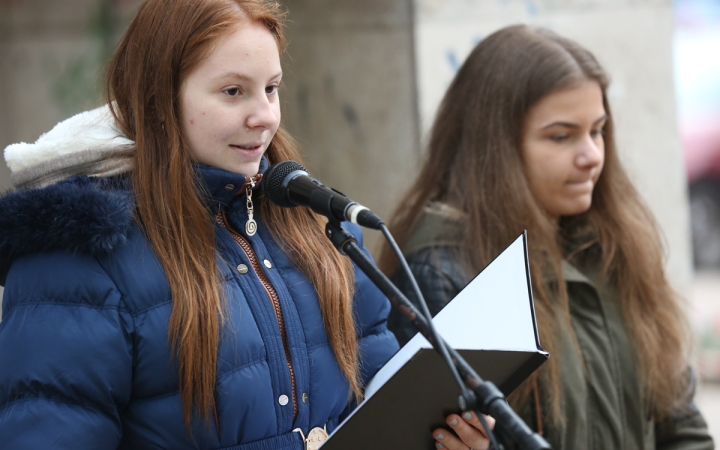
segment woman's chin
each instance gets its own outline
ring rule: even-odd
[[[238,174],[251,177],[256,175],[259,171],[260,161],[258,161],[241,163],[239,164],[228,165],[224,167],[219,167],[222,169]]]
[[[554,208],[547,210],[553,217],[570,217],[579,215],[587,212],[591,208],[592,202],[591,196],[589,195],[585,198],[578,198],[568,202],[564,202],[563,204],[559,204]]]
[[[579,203],[568,208],[567,213],[562,215],[569,216],[576,216],[588,212],[591,207],[591,201],[589,200],[585,202],[579,202]]]

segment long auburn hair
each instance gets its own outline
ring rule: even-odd
[[[204,205],[202,190],[179,125],[179,93],[183,80],[213,49],[214,43],[249,21],[262,22],[275,37],[280,52],[284,51],[283,19],[285,14],[277,2],[263,0],[148,0],[141,8],[125,35],[109,66],[107,86],[108,100],[119,127],[136,144],[132,183],[137,202],[137,218],[166,273],[173,301],[168,333],[169,339],[179,363],[179,385],[185,422],[189,430],[193,413],[197,412],[207,421],[213,414],[217,420],[214,394],[219,337],[225,311],[216,255],[214,220]],[[351,394],[361,396],[355,328],[352,312],[354,273],[351,263],[334,249],[323,233],[323,220],[305,208],[288,209],[275,206],[260,197],[257,201],[268,228],[292,261],[310,281],[317,292],[328,338],[340,367],[349,383]],[[300,158],[295,143],[281,127],[274,137],[266,153],[270,163]]]
[[[594,246],[600,255],[602,275],[617,290],[626,327],[634,346],[644,388],[653,416],[661,420],[670,413],[687,387],[685,368],[688,340],[687,326],[676,296],[664,274],[662,241],[656,223],[621,166],[616,149],[611,110],[607,98],[608,77],[592,54],[577,43],[544,29],[518,25],[502,29],[489,36],[476,46],[460,69],[441,103],[432,128],[425,161],[418,178],[401,201],[390,227],[401,247],[408,243],[427,203],[437,201],[448,204],[464,212],[467,220],[466,232],[460,250],[467,266],[477,274],[526,228],[529,236],[529,254],[538,324],[544,347],[553,355],[539,372],[546,420],[560,424],[559,365],[557,322],[562,321],[569,325],[570,314],[561,261],[570,256],[570,242],[585,238],[583,248]],[[521,153],[524,123],[529,109],[549,94],[578,84],[591,79],[601,86],[607,119],[604,129],[605,163],[592,195],[592,206],[586,213],[552,222],[534,198],[525,175]],[[535,374],[509,398],[517,409],[527,407],[532,387],[538,379]],[[381,267],[388,275],[395,272],[397,264],[389,248],[385,245],[379,258]]]

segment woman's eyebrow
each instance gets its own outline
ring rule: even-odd
[[[561,126],[569,128],[581,128],[578,124],[570,122],[558,121],[545,125],[540,129],[543,130],[556,126]]]
[[[541,131],[554,126],[563,126],[563,127],[576,129],[581,127],[577,123],[562,121],[556,121],[541,127]],[[603,114],[602,116],[597,119],[593,122],[593,126],[595,126],[607,119],[607,115]]]
[[[219,79],[234,78],[243,81],[250,82],[254,81],[253,77],[234,71],[228,71],[214,78]],[[269,79],[273,80],[281,77],[283,73],[281,71],[276,74]]]
[[[593,125],[596,125],[606,120],[607,120],[607,114],[604,114],[594,122]]]

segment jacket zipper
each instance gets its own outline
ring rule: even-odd
[[[285,326],[280,303],[277,293],[261,267],[257,256],[248,241],[241,235],[231,228],[224,211],[218,213],[216,217],[217,221],[221,226],[229,231],[231,235],[246,255],[252,267],[254,272],[263,286],[272,304],[279,327],[281,335],[291,381],[292,395],[294,418],[298,415],[298,403],[296,393],[296,383],[294,369],[292,364]],[[243,192],[241,188],[240,192]]]

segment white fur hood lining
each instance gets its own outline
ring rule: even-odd
[[[134,142],[124,136],[116,126],[108,105],[96,109],[80,113],[59,123],[50,131],[44,134],[34,143],[19,143],[8,146],[4,152],[5,161],[13,174],[59,157],[63,157],[90,150],[110,152],[120,148],[128,149],[134,146]]]

